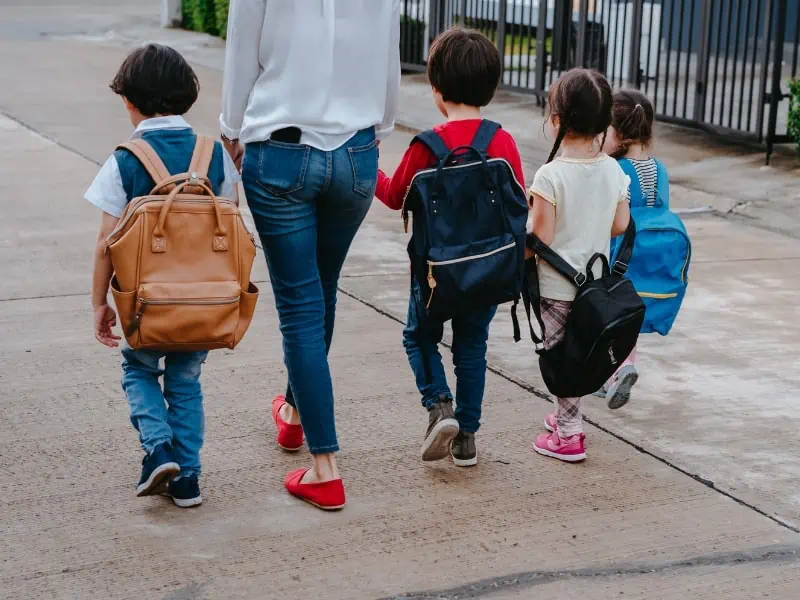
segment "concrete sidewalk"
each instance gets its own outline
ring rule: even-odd
[[[795,599],[800,589],[800,538],[790,520],[798,521],[796,421],[791,401],[798,384],[793,348],[799,315],[789,301],[800,252],[796,241],[712,217],[690,221],[696,254],[692,293],[677,334],[644,349],[642,390],[629,409],[613,414],[590,402],[589,461],[569,466],[534,455],[530,444],[546,411],[530,345],[511,345],[509,321],[501,314],[494,325],[479,467],[465,472],[445,463],[425,467],[416,458],[425,421],[399,339],[408,277],[399,216],[377,205],[360,233],[345,270],[332,359],[344,474],[350,503],[341,514],[324,514],[290,498],[282,489],[283,473],[307,459],[284,455],[274,447],[268,402],[285,382],[276,317],[262,256],[256,266],[263,294],[253,326],[237,352],[214,352],[205,371],[207,442],[204,452],[203,507],[181,512],[165,500],[132,497],[140,456],[119,385],[118,357],[92,340],[88,295],[91,252],[99,215],[80,197],[103,159],[131,131],[121,106],[106,87],[130,42],[156,38],[179,45],[200,65],[219,61],[220,45],[202,36],[158,31],[156,1],[85,1],[52,17],[41,2],[9,8],[18,27],[0,21],[0,204],[0,260],[4,266],[0,297],[0,527],[0,598],[379,598],[527,598],[560,594],[592,600],[622,596],[646,600],[748,598]],[[201,132],[215,133],[221,72],[200,66],[201,100],[189,116]],[[381,146],[383,163],[391,169],[409,139],[400,133]],[[764,449],[748,447],[749,439],[777,441]],[[697,479],[714,479],[725,495]],[[758,402],[754,386],[771,402]],[[725,351],[740,343],[737,356]]]

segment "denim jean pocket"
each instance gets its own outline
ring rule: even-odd
[[[293,193],[303,188],[311,150],[310,146],[271,141],[262,143],[259,151],[256,182],[274,196],[282,197]]]
[[[353,172],[354,186],[354,192],[368,198],[373,196],[377,185],[378,163],[379,158],[378,151],[377,139],[366,145],[347,148]]]

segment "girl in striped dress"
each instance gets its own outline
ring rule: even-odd
[[[652,137],[654,117],[654,108],[647,96],[636,90],[621,90],[614,94],[612,113],[612,124],[608,130],[603,149],[607,153],[617,159],[627,159],[634,167],[642,193],[648,206],[655,206],[659,184],[658,177],[659,171],[657,161],[649,153]],[[635,364],[636,348],[615,374],[595,395],[606,398],[610,409],[622,408],[629,401],[632,389],[639,377]],[[631,199],[631,189],[636,189],[633,185],[629,188],[627,197],[629,204]]]

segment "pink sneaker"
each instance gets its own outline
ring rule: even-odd
[[[548,413],[544,420],[544,427],[550,432],[555,432],[557,425],[557,420],[556,413]]]
[[[556,431],[549,434],[541,434],[535,439],[534,448],[537,453],[564,461],[569,462],[578,462],[583,461],[586,457],[584,441],[585,437],[582,433],[565,439],[561,439]]]

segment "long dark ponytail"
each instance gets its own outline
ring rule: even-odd
[[[547,162],[551,162],[555,157],[566,135],[571,134],[593,138],[602,134],[604,143],[607,130],[612,121],[612,107],[613,99],[611,87],[605,77],[597,71],[586,69],[574,69],[567,72],[552,85],[548,95],[548,103],[551,116],[559,116],[559,130]]]

